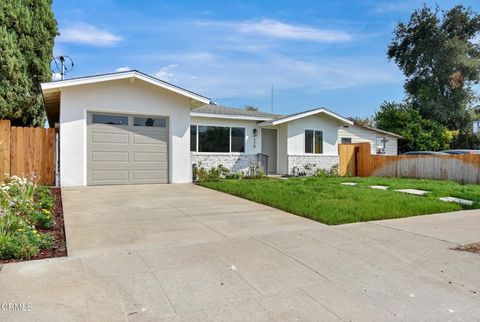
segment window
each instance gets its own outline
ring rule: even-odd
[[[385,154],[386,152],[386,144],[387,140],[383,137],[377,137],[376,140],[376,153],[379,154]]]
[[[190,128],[190,151],[195,152],[197,151],[197,126],[195,125],[191,125]]]
[[[352,143],[352,139],[350,138],[342,137],[341,140],[341,144],[350,144]]]
[[[215,152],[219,153],[232,152],[245,153],[245,128],[235,127],[211,126],[195,125],[191,125],[190,130],[190,151],[195,152]]]
[[[231,130],[231,152],[245,152],[245,130],[244,128],[232,127]]]
[[[314,145],[315,149],[315,154],[322,154],[323,152],[323,132],[321,131],[314,131],[315,135]]]
[[[128,125],[128,116],[115,115],[99,114],[93,114],[92,117],[92,123],[95,124],[100,124],[119,125]]]
[[[305,153],[309,153],[322,154],[323,152],[323,133],[322,131],[314,130],[305,130]]]
[[[212,126],[198,126],[198,152],[230,152],[230,127]]]
[[[313,130],[305,130],[305,153],[313,153]]]
[[[166,119],[164,118],[160,118],[140,117],[134,117],[134,126],[138,126],[155,127],[165,128],[166,126]]]

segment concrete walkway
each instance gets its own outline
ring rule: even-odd
[[[235,197],[192,185],[152,185],[145,186],[91,187],[63,191],[69,257],[4,265],[0,275],[0,303],[31,303],[33,310],[24,312],[0,311],[0,320],[34,321],[162,321],[180,320],[191,321],[293,321],[408,321],[412,320],[447,321],[480,321],[480,255],[449,250],[459,243],[480,241],[480,211],[470,211],[346,225],[331,227]]]

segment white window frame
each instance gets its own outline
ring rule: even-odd
[[[232,126],[228,125],[210,124],[192,124],[189,126],[195,126],[196,128],[196,150],[194,151],[189,151],[191,152],[205,154],[223,154],[228,153],[245,154],[247,150],[247,128],[243,126]],[[198,128],[199,126],[214,127],[225,127],[229,128],[229,151],[227,152],[199,152],[199,135]],[[232,152],[232,149],[231,145],[232,141],[232,128],[240,128],[244,130],[244,152]]]
[[[350,144],[354,143],[352,141],[352,137],[341,137],[340,140],[340,144]],[[350,143],[345,143],[341,142],[345,139],[351,140],[350,141]]]
[[[324,153],[324,139],[323,141],[324,135],[324,131],[319,129],[317,129],[305,128],[303,134],[304,141],[303,144],[304,154],[309,155],[323,155]],[[307,153],[305,150],[306,136],[305,132],[307,131],[313,131],[313,138],[312,142],[313,142],[312,148],[312,152],[311,153]],[[322,153],[315,153],[315,131],[323,133],[322,134]]]
[[[387,137],[375,137],[375,153],[378,154],[386,154],[386,147],[387,149],[386,143],[389,141],[385,138]],[[378,141],[379,140],[381,140],[382,144],[383,142],[383,147],[379,148]]]

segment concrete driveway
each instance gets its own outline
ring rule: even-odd
[[[469,321],[480,320],[480,255],[449,250],[458,244],[480,240],[480,211],[469,211],[331,227],[235,197],[192,185],[151,185],[145,186],[92,187],[63,190],[66,229],[69,257],[4,265],[0,275],[0,303],[31,303],[32,311],[0,311],[0,320],[37,321],[166,321],[175,320],[198,321],[293,321],[379,321],[392,320]]]

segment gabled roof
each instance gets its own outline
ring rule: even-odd
[[[373,127],[363,124],[353,120],[354,125],[368,130],[373,131],[387,135],[400,139],[404,139],[404,137],[400,135],[390,132]]]
[[[204,96],[156,78],[136,70],[131,70],[131,71],[103,74],[68,79],[41,83],[42,92],[46,93],[58,91],[60,88],[94,83],[106,81],[125,79],[131,78],[138,79],[163,88],[187,97],[205,104],[209,104],[211,100]]]
[[[280,118],[282,116],[280,115],[251,110],[243,109],[221,106],[213,104],[202,105],[202,106],[191,109],[191,116],[205,117],[228,118],[242,119],[262,121],[268,121],[274,119]]]
[[[270,121],[259,123],[259,126],[273,126],[288,122],[306,117],[319,114],[324,114],[329,116],[335,119],[341,123],[349,125],[353,125],[352,121],[329,110],[324,108],[317,108],[310,110],[301,112],[287,115]]]
[[[73,78],[62,80],[41,83],[41,87],[48,119],[50,126],[59,121],[60,105],[60,94],[61,88],[82,85],[91,84],[108,81],[127,79],[138,79],[145,82],[173,92],[191,99],[192,105],[208,104],[212,101],[209,98],[156,78],[136,70],[132,70],[130,71],[96,75],[90,76]]]

